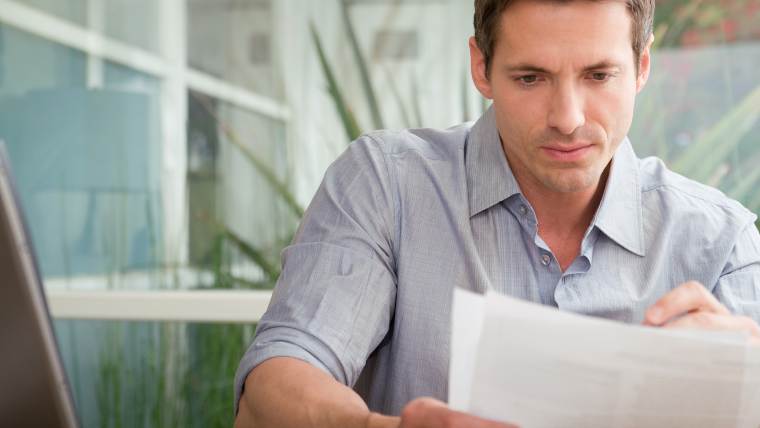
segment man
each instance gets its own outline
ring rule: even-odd
[[[635,96],[645,85],[650,69],[654,0],[586,1],[475,0],[475,37],[470,39],[471,68],[474,84],[494,105],[474,126],[465,125],[444,131],[424,130],[373,133],[360,138],[329,168],[292,245],[283,252],[283,271],[253,344],[242,361],[236,378],[240,397],[237,426],[277,427],[502,427],[507,426],[446,408],[451,298],[455,286],[481,291],[489,289],[574,312],[659,327],[744,331],[760,339],[760,239],[753,214],[716,191],[669,172],[657,159],[638,160],[626,138],[632,119]]]

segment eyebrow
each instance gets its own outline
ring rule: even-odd
[[[553,74],[550,70],[528,63],[519,63],[514,65],[508,65],[503,68],[508,72],[525,72],[547,74]],[[585,67],[584,66],[583,72],[587,72],[595,70],[612,69],[620,69],[622,68],[618,63],[607,60],[603,60]]]

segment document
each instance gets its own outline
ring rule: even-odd
[[[517,424],[524,428],[599,427],[675,427],[710,428],[719,427],[760,428],[760,347],[747,344],[746,336],[739,334],[668,330],[634,325],[574,314],[493,293],[482,295],[458,289],[454,292],[449,385],[449,405],[453,408],[483,417]]]

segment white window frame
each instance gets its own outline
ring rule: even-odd
[[[190,67],[187,62],[186,29],[187,17],[186,0],[161,0],[158,5],[160,54],[155,53],[106,36],[98,32],[12,0],[0,0],[0,22],[36,36],[85,53],[88,57],[87,82],[89,87],[102,87],[103,59],[161,79],[161,112],[162,134],[161,183],[163,203],[163,254],[168,266],[174,266],[179,276],[193,274],[187,266],[189,241],[187,188],[187,139],[186,132],[188,91],[192,90],[289,125],[291,117],[290,109],[284,102],[255,92]],[[235,290],[205,291],[68,291],[69,279],[47,279],[46,291],[52,316],[60,318],[223,322],[254,323],[262,316],[271,296],[271,291],[241,291]],[[148,283],[154,274],[144,272],[132,274],[123,284],[128,286]],[[76,282],[102,285],[108,283],[108,276],[75,278]],[[91,0],[88,11],[90,21],[102,11],[100,2]]]
[[[258,322],[268,306],[272,293],[268,291],[242,290],[205,290],[185,291],[177,290],[167,291],[163,290],[151,291],[56,291],[48,290],[46,294],[51,315],[56,319],[118,320],[123,321],[158,321],[249,324]]]

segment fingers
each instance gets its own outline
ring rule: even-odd
[[[401,416],[401,423],[399,428],[423,428],[431,425],[435,423],[440,423],[442,417],[448,409],[444,403],[429,397],[421,397],[413,400],[406,405],[402,411]]]
[[[644,324],[657,326],[662,325],[684,314],[695,311],[700,311],[723,315],[729,315],[729,311],[701,284],[695,281],[691,281],[681,285],[668,293],[647,310],[645,315]]]
[[[460,412],[453,411],[454,415],[460,425],[452,425],[457,427],[480,428],[517,428],[519,426],[485,419]]]
[[[760,327],[755,321],[748,317],[718,314],[704,311],[699,311],[684,316],[667,323],[662,327],[669,328],[692,329],[722,331],[736,331],[748,333],[754,341],[760,340]]]
[[[648,309],[645,315],[644,324],[649,325],[675,329],[687,329],[747,332],[750,336],[750,342],[760,344],[760,327],[753,319],[743,316],[734,316],[700,283],[692,281],[683,284],[668,293]]]
[[[452,410],[443,402],[430,398],[418,398],[409,403],[402,412],[400,428],[450,427],[485,428],[516,428],[516,426],[508,424],[480,418],[469,414]]]

